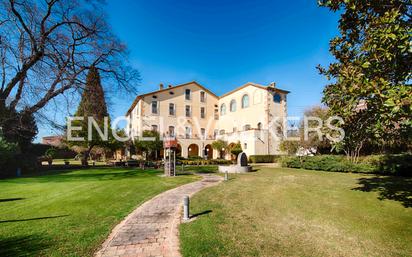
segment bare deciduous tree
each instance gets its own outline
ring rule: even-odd
[[[126,64],[127,54],[126,47],[112,34],[103,11],[100,0],[0,0],[0,122],[2,110],[15,110],[31,114],[35,113],[45,106],[49,101],[61,95],[83,87],[88,68],[94,66],[99,69],[103,77],[112,81],[109,86],[117,86],[121,89],[128,90],[134,90],[132,86],[138,77],[138,73]]]

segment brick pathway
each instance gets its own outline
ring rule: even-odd
[[[182,205],[184,196],[188,195],[190,196],[204,188],[218,184],[223,179],[219,176],[206,174],[202,174],[203,178],[201,181],[193,182],[165,192],[146,202],[131,213],[119,224],[113,230],[109,237],[103,244],[101,249],[94,255],[97,257],[158,257],[177,257],[181,256],[179,250],[178,225],[180,224],[182,216]]]

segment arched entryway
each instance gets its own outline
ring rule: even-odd
[[[188,157],[198,157],[199,155],[199,148],[197,144],[191,144],[190,146],[189,144],[188,151]]]
[[[180,156],[179,157],[182,155],[182,149],[180,144],[178,144],[176,148],[176,156]]]
[[[212,159],[213,157],[213,150],[212,146],[208,144],[207,146],[206,144],[204,151],[205,149],[205,153],[204,153],[207,158],[208,159]]]

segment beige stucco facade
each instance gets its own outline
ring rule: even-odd
[[[280,121],[286,117],[286,95],[290,92],[278,89],[273,85],[265,86],[253,83],[248,83],[220,97],[196,82],[190,82],[182,85],[162,87],[157,91],[138,96],[127,113],[127,117],[129,124],[126,131],[133,139],[141,135],[144,130],[158,130],[162,136],[175,136],[179,142],[182,156],[186,157],[194,155],[211,158],[217,158],[219,153],[211,148],[211,143],[217,139],[222,139],[230,143],[240,142],[243,150],[248,155],[273,154],[280,154],[279,145],[281,137],[273,136],[272,130],[281,130]]]

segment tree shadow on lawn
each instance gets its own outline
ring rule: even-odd
[[[77,181],[96,180],[94,181],[115,180],[119,180],[131,178],[136,178],[155,177],[161,172],[160,170],[150,169],[145,170],[137,169],[119,169],[119,171],[112,169],[98,169],[90,169],[79,171],[80,170],[73,171],[59,172],[54,174],[25,177],[32,179],[29,181],[20,178],[14,179],[0,180],[0,184],[3,181],[8,183],[12,182],[15,183],[19,183],[46,182],[58,182]]]
[[[52,240],[46,240],[45,238],[38,235],[28,235],[24,236],[18,236],[10,237],[6,238],[0,237],[0,256],[5,257],[12,257],[33,256],[41,256],[41,251],[50,247]]]
[[[40,217],[24,219],[7,220],[0,220],[0,223],[7,223],[18,222],[31,221],[38,220],[49,219],[53,219],[57,218],[66,217],[70,215],[57,215],[55,216]]]
[[[0,203],[5,202],[15,201],[19,200],[23,200],[26,198],[8,198],[4,199],[0,199]]]
[[[402,203],[403,206],[407,208],[412,208],[412,178],[393,176],[376,176],[372,177],[364,177],[359,179],[358,183],[360,186],[351,190],[354,190],[366,192],[378,192],[379,194],[378,200],[394,200]]]

